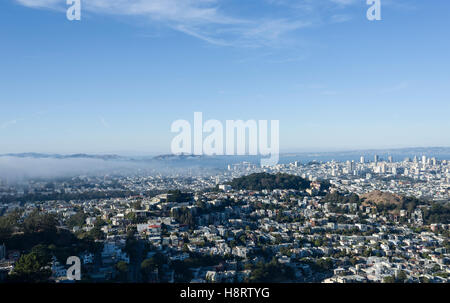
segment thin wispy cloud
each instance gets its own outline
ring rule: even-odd
[[[331,22],[336,23],[341,23],[350,21],[353,18],[350,15],[338,14],[331,16]]]
[[[357,3],[358,1],[360,2],[362,1],[356,0],[331,0],[331,2],[341,5],[353,5]]]
[[[266,6],[266,13],[241,15],[235,10],[227,11],[228,2],[223,0],[83,0],[82,5],[83,12],[143,18],[151,22],[158,22],[168,27],[211,44],[221,46],[250,47],[283,47],[290,44],[292,40],[291,35],[305,28],[322,24],[326,22],[332,23],[349,21],[351,17],[343,13],[339,14],[335,10],[362,1],[356,0],[267,0],[257,5]],[[31,8],[60,10],[68,7],[63,0],[13,0],[22,5]],[[271,9],[275,7],[284,7],[281,13],[276,15],[271,13]],[[239,5],[247,5],[247,3],[235,2]]]
[[[62,4],[66,1],[50,0],[16,0],[16,2],[25,6],[33,8],[62,8]]]

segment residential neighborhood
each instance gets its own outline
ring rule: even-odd
[[[0,280],[5,281],[16,275],[16,267],[23,257],[36,251],[50,256],[43,267],[48,269],[47,281],[68,282],[65,256],[72,255],[70,246],[64,254],[47,242],[41,247],[19,247],[13,239],[27,236],[26,226],[35,224],[44,213],[55,217],[55,234],[69,233],[73,239],[72,247],[82,264],[81,276],[83,282],[169,282],[216,283],[220,282],[373,283],[394,282],[417,283],[448,283],[450,270],[449,219],[450,162],[424,158],[399,162],[375,158],[375,161],[310,163],[304,164],[297,162],[268,167],[259,167],[250,163],[231,164],[219,174],[207,176],[112,176],[96,177],[80,176],[75,178],[49,181],[31,181],[18,185],[2,184],[0,210],[5,222],[14,217],[23,228],[16,227],[2,233],[4,243],[0,247]],[[33,232],[40,233],[42,226]]]

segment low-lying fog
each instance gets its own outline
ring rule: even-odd
[[[107,161],[100,159],[70,159],[34,158],[0,157],[0,178],[5,179],[10,182],[33,178],[46,178],[65,177],[77,175],[109,173],[120,171],[128,171],[132,169],[139,169],[139,165],[137,163],[118,161]]]

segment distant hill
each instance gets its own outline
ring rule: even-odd
[[[198,155],[184,154],[174,155],[176,154],[168,154],[164,155],[159,155],[154,157],[153,159],[158,160],[183,160],[202,159],[203,157]]]
[[[310,187],[310,182],[300,177],[286,174],[278,174],[258,173],[249,175],[238,178],[233,179],[229,184],[233,189],[238,190],[256,190],[258,191],[266,189],[266,190],[283,189],[304,190]]]
[[[80,154],[71,154],[67,155],[55,154],[33,153],[12,153],[8,154],[1,154],[0,157],[9,157],[22,158],[45,159],[90,159],[113,160],[120,160],[124,159],[123,157],[116,155],[111,154],[107,155],[102,155]]]
[[[228,156],[224,155],[220,156],[201,156],[189,154],[166,154],[154,156],[146,155],[136,156],[130,156],[111,154],[87,154],[83,153],[75,154],[65,154],[28,152],[26,153],[14,153],[0,154],[0,157],[47,159],[98,159],[108,161],[141,162],[176,162],[177,166],[180,162],[192,163],[196,164],[200,162],[204,165],[213,166],[219,168],[224,168],[228,165],[237,163],[248,162],[258,164],[261,158],[260,156]],[[357,160],[363,155],[368,159],[373,159],[373,155],[378,155],[380,160],[385,159],[389,156],[393,156],[395,161],[402,161],[407,157],[411,159],[415,156],[425,155],[428,157],[435,157],[439,160],[450,159],[450,147],[418,147],[414,148],[391,149],[373,150],[362,150],[344,151],[322,152],[302,152],[280,153],[280,163],[290,163],[296,161],[304,163],[324,162],[334,160],[338,161]]]

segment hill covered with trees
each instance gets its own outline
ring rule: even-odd
[[[310,187],[310,182],[298,176],[291,175],[287,174],[278,174],[258,173],[249,175],[238,178],[233,179],[229,184],[233,189],[238,190],[266,190],[283,189],[304,190]]]

